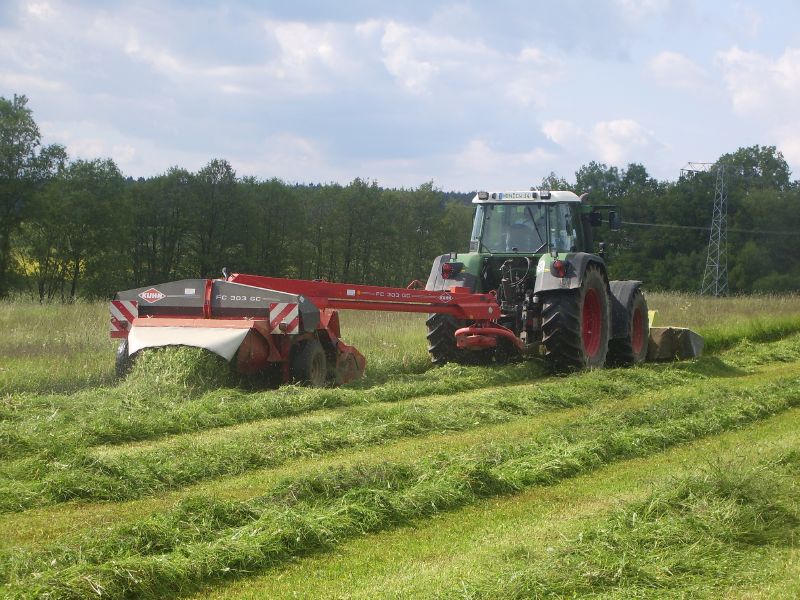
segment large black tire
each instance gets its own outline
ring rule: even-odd
[[[427,329],[428,349],[433,363],[440,366],[452,361],[457,361],[459,356],[462,352],[456,348],[455,331],[463,326],[459,321],[450,315],[440,314],[430,314],[426,322]]]
[[[293,381],[311,387],[324,387],[328,378],[326,354],[319,340],[315,338],[300,343],[293,353],[291,359],[290,371]]]
[[[426,320],[428,345],[428,350],[431,356],[431,361],[438,366],[451,362],[467,365],[484,365],[489,364],[495,359],[495,349],[475,350],[459,350],[456,345],[455,332],[460,328],[466,326],[464,322],[460,321],[449,315],[437,314],[430,314]]]
[[[566,370],[604,367],[608,350],[610,331],[610,305],[607,284],[600,268],[590,265],[585,271],[581,288],[574,290],[553,291],[543,294],[542,319],[543,342],[545,349],[545,359],[557,370]]]
[[[116,354],[115,361],[115,370],[117,377],[124,378],[130,371],[132,367],[132,361],[128,351],[128,340],[124,339],[119,343]]]
[[[644,362],[648,353],[649,331],[649,320],[647,303],[641,290],[637,289],[634,293],[628,315],[629,322],[628,333],[625,337],[612,339],[609,343],[608,363],[617,366],[628,366]]]

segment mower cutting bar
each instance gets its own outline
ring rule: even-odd
[[[279,291],[305,297],[321,309],[334,309],[447,314],[461,320],[480,321],[489,321],[499,318],[500,308],[492,294],[474,294],[466,288],[455,287],[449,291],[436,291],[336,283],[321,281],[286,279],[242,274],[234,274],[227,278],[229,282]]]

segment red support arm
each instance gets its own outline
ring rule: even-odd
[[[304,296],[320,309],[374,310],[379,311],[448,314],[462,320],[479,321],[494,321],[500,316],[500,308],[493,294],[473,294],[466,288],[455,287],[449,291],[433,291],[304,280],[277,278],[243,274],[233,274],[227,280],[231,282],[300,295]]]

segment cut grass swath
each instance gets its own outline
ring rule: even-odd
[[[445,431],[458,431],[505,422],[549,411],[585,405],[610,397],[620,399],[642,394],[647,388],[673,386],[688,381],[708,378],[704,373],[669,369],[652,370],[635,369],[598,371],[579,377],[559,379],[542,384],[500,388],[448,398],[438,397],[427,400],[357,407],[323,418],[313,418],[286,423],[281,421],[260,427],[218,432],[218,436],[186,437],[139,449],[121,449],[99,454],[77,446],[64,453],[27,458],[8,463],[0,469],[0,510],[9,511],[73,499],[94,500],[116,500],[129,499],[224,475],[239,474],[253,469],[276,466],[290,459],[383,443],[397,439]],[[37,473],[36,481],[27,481],[29,473]]]
[[[102,539],[83,539],[79,545],[101,550],[93,558],[76,560],[77,553],[45,556],[51,566],[32,579],[25,573],[42,565],[42,558],[33,556],[21,563],[6,559],[10,588],[32,596],[50,593],[58,597],[75,598],[100,588],[109,599],[132,595],[148,597],[178,592],[215,579],[277,564],[290,557],[330,547],[351,536],[368,531],[376,531],[468,504],[481,498],[510,493],[532,485],[547,485],[620,459],[646,455],[683,442],[741,426],[800,404],[800,376],[742,389],[694,390],[649,406],[615,413],[612,409],[598,411],[587,420],[544,433],[530,443],[482,446],[454,457],[443,457],[407,465],[382,465],[379,471],[348,472],[320,474],[307,481],[289,480],[265,498],[241,504],[231,503],[189,505],[192,523],[207,523],[214,534],[210,540],[201,539],[204,533],[191,526],[177,532],[170,523],[186,523],[188,519],[175,515],[159,517],[137,530],[148,534],[143,538],[131,535],[130,526],[103,535]]]
[[[707,378],[712,373],[723,378],[743,373],[739,369],[712,357],[699,362],[659,368],[596,371],[582,375],[553,380],[537,385],[509,387],[469,394],[465,397],[441,398],[420,402],[368,406],[349,410],[340,414],[285,424],[277,423],[257,429],[221,431],[219,436],[180,439],[136,450],[125,450],[97,455],[79,447],[7,463],[0,468],[0,510],[9,511],[73,499],[108,500],[130,499],[217,476],[237,474],[253,469],[274,466],[293,458],[387,442],[396,439],[441,431],[457,431],[504,422],[547,411],[585,405],[610,397],[621,399],[642,394],[646,391]],[[732,364],[757,365],[777,356],[787,360],[800,357],[800,340],[788,339],[754,351],[748,346],[730,351],[726,357]],[[35,482],[29,479],[30,472],[38,474]]]
[[[626,598],[718,597],[729,586],[757,575],[759,549],[765,546],[794,546],[800,529],[800,496],[795,475],[800,462],[795,451],[774,460],[755,464],[741,461],[716,463],[695,474],[674,481],[640,501],[620,508],[604,522],[584,532],[547,556],[531,556],[532,551],[521,548],[500,573],[495,573],[484,581],[463,583],[461,589],[442,594],[445,598],[480,598],[517,599],[538,597],[569,598],[596,596]]]

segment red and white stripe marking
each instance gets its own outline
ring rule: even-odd
[[[297,303],[271,303],[269,307],[270,333],[275,334],[299,334],[299,308]]]
[[[111,314],[110,329],[110,334],[112,338],[123,338],[127,337],[132,322],[138,315],[138,301],[132,301],[112,300],[109,305],[109,309]]]

